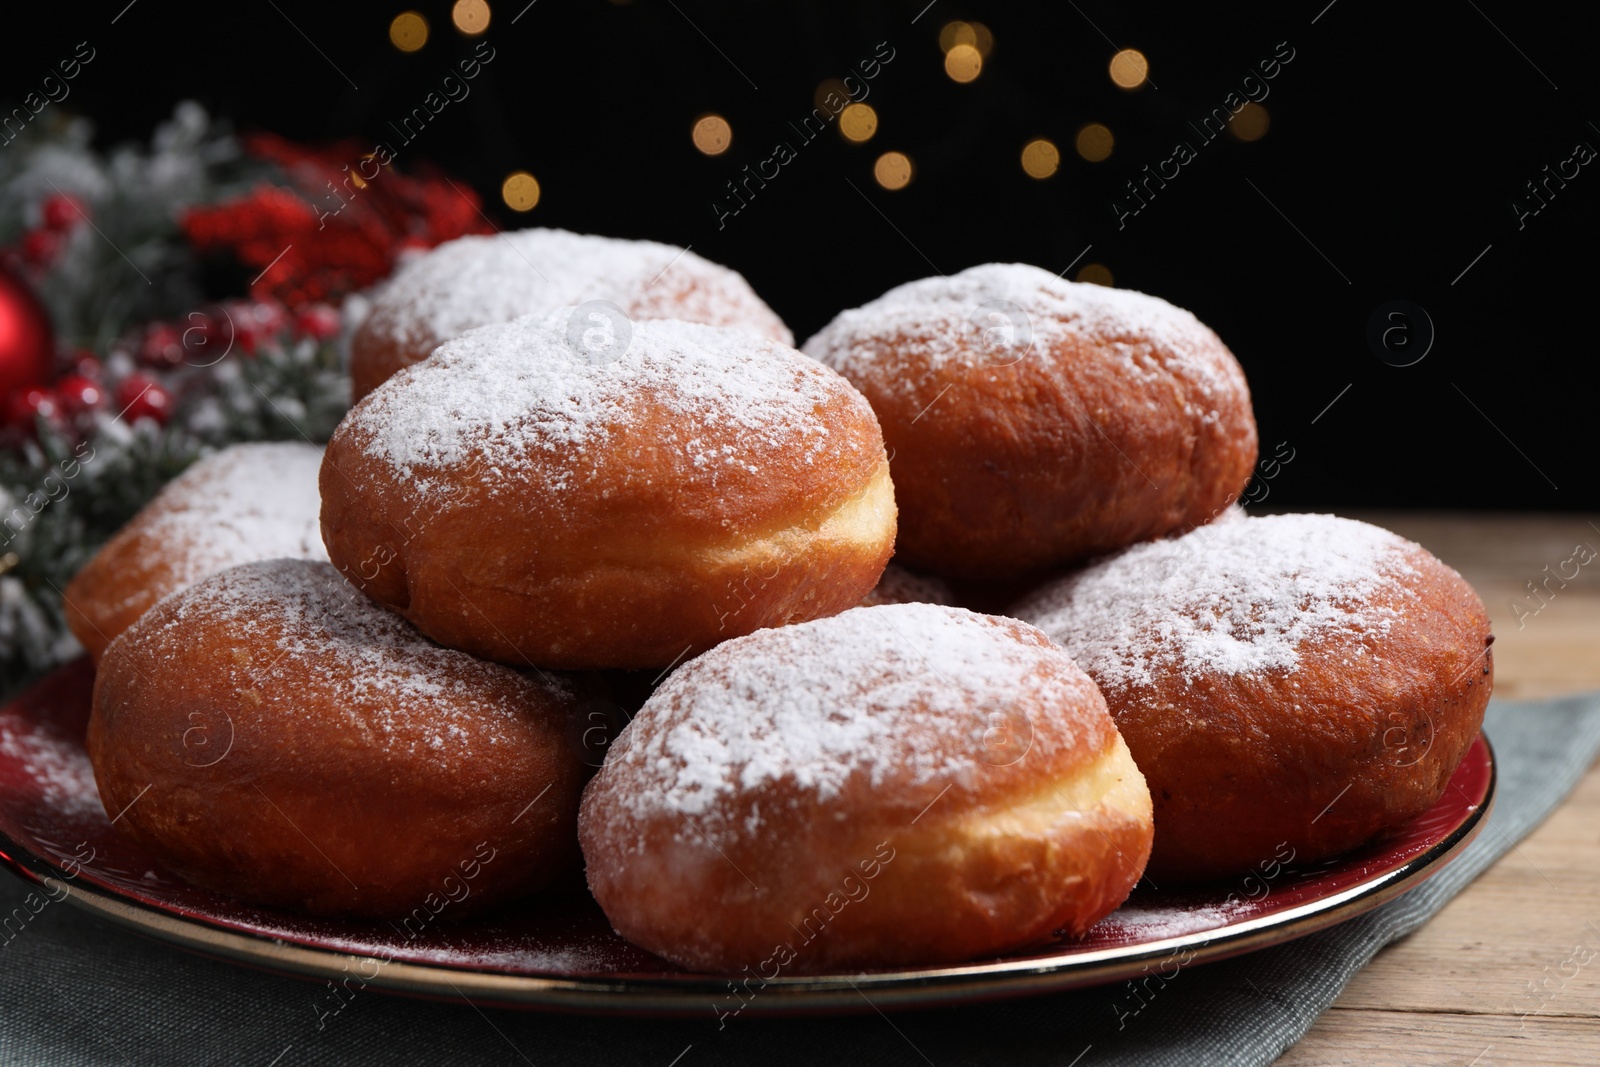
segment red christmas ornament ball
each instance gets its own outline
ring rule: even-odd
[[[43,384],[50,378],[53,367],[54,349],[53,330],[47,311],[25,282],[0,269],[0,397],[8,397],[20,389]]]
[[[125,377],[118,387],[116,398],[123,419],[130,425],[144,418],[153,419],[158,425],[165,425],[171,413],[172,399],[166,389],[152,378],[146,375],[135,373]]]

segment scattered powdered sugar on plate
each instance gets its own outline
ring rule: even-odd
[[[0,715],[0,756],[32,778],[39,791],[39,798],[57,812],[77,815],[98,814],[102,809],[91,763],[81,742],[68,738],[46,724],[21,722],[14,715]]]
[[[983,742],[993,708],[1013,705],[1021,693],[1053,727],[1033,732],[1036,747],[1073,744],[1066,722],[1078,722],[1076,708],[1093,700],[1091,682],[1075,687],[1058,673],[1067,658],[1041,635],[1030,645],[1015,623],[945,606],[916,603],[857,608],[821,620],[764,630],[725,643],[681,667],[655,692],[623,733],[602,770],[619,802],[639,816],[679,813],[717,818],[723,802],[781,781],[823,804],[838,795],[852,779],[863,774],[876,787],[892,779],[914,786],[947,781],[961,784],[983,771]]]
[[[481,457],[492,468],[542,476],[542,487],[556,491],[571,488],[572,452],[604,447],[613,434],[665,410],[672,418],[656,435],[671,435],[697,466],[742,464],[752,469],[751,456],[763,450],[783,450],[814,458],[828,448],[830,427],[820,408],[845,396],[866,405],[840,377],[785,345],[736,330],[669,320],[634,322],[626,350],[616,358],[596,359],[567,340],[571,308],[475,329],[441,346],[427,361],[408,367],[371,394],[349,417],[368,454],[387,461],[401,477],[414,478],[418,472],[454,468]],[[419,481],[420,492],[431,485],[424,475]]]
[[[238,563],[277,557],[327,560],[321,535],[318,476],[323,450],[300,442],[238,444],[197,462],[160,492],[148,507],[151,522],[144,532],[169,546],[169,558],[182,561],[184,573],[196,578]]]
[[[1201,527],[1180,537],[1139,544],[1042,588],[1013,611],[1054,638],[1102,685],[1149,685],[1157,676],[1177,672],[1187,679],[1207,674],[1231,675],[1292,670],[1298,665],[1300,645],[1334,634],[1385,634],[1395,621],[1395,612],[1367,602],[1380,590],[1403,591],[1394,579],[1415,572],[1405,557],[1412,543],[1376,526],[1328,515],[1296,514],[1241,519]]]
[[[633,318],[673,318],[741,328],[790,344],[793,336],[739,274],[686,250],[660,243],[577,234],[561,230],[535,228],[488,236],[467,236],[445,243],[401,268],[380,294],[364,328],[410,348],[429,348],[478,327],[594,300],[610,300]]]
[[[1022,264],[984,264],[947,277],[926,278],[901,285],[861,307],[843,312],[802,346],[806,352],[856,381],[874,363],[914,355],[935,369],[953,362],[992,370],[1050,348],[1074,334],[1115,353],[1146,379],[1163,377],[1163,364],[1177,364],[1215,396],[1244,390],[1244,379],[1216,336],[1191,313],[1157,297],[1130,290],[1066,281],[1041,268]],[[1004,347],[992,358],[984,332],[1001,330]],[[919,384],[901,377],[902,389]]]
[[[280,693],[312,692],[318,695],[307,706],[339,706],[366,738],[386,747],[397,744],[413,755],[421,748],[465,756],[473,739],[507,745],[522,734],[493,728],[496,723],[509,727],[525,714],[521,705],[504,699],[510,686],[566,694],[562,684],[547,676],[542,681],[429,641],[405,620],[378,605],[348,583],[331,565],[277,558],[233,567],[173,596],[161,606],[171,610],[163,626],[169,654],[181,654],[197,622],[213,628],[223,627],[244,643],[264,642],[263,663],[246,662],[235,668],[253,688],[270,680]]]
[[[1236,920],[1251,910],[1250,903],[1151,907],[1125,904],[1100,922],[1095,932],[1102,935],[1114,931],[1134,942],[1151,942],[1221,928]]]

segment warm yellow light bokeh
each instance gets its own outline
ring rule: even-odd
[[[501,192],[504,203],[513,210],[523,212],[531,210],[539,202],[541,190],[538,181],[527,171],[516,171],[506,177],[502,184]]]
[[[1112,287],[1114,283],[1112,272],[1104,264],[1090,263],[1080,268],[1075,279],[1080,282]]]
[[[940,50],[947,54],[958,45],[966,45],[974,47],[984,59],[992,52],[994,40],[991,32],[983,23],[958,21],[947,22],[941,29],[939,39]]]
[[[487,31],[491,18],[491,10],[486,0],[455,0],[451,15],[453,24],[459,32],[469,36],[475,36]]]
[[[939,36],[939,44],[942,52],[947,53],[958,44],[963,44],[975,46],[977,40],[975,32],[969,23],[962,21],[951,21],[942,27]]]
[[[1079,129],[1075,141],[1075,148],[1080,157],[1090,162],[1102,162],[1113,153],[1115,139],[1108,127],[1098,123],[1089,123]]]
[[[861,143],[870,139],[877,132],[878,118],[875,109],[865,103],[855,103],[846,107],[839,116],[839,128],[843,137],[852,142]]]
[[[1023,148],[1021,154],[1021,164],[1024,171],[1031,177],[1038,179],[1048,178],[1055,174],[1060,165],[1060,152],[1056,145],[1047,139],[1038,138],[1028,142]]]
[[[875,179],[882,188],[893,191],[904,188],[910,181],[913,175],[912,161],[903,153],[896,151],[888,151],[879,156],[874,165],[873,172]]]
[[[1149,62],[1142,53],[1134,49],[1124,49],[1113,55],[1109,65],[1109,74],[1114,83],[1123,89],[1133,89],[1143,84],[1148,78]]]
[[[835,97],[835,102],[850,100],[851,96],[843,81],[838,78],[829,78],[819,83],[814,92],[813,101],[816,108],[831,112],[833,108],[828,107],[827,102],[830,96]]]
[[[976,79],[982,71],[983,61],[981,54],[975,46],[968,44],[956,44],[945,56],[945,69],[948,76],[958,83],[968,83]]]
[[[430,29],[426,20],[420,13],[413,11],[406,11],[394,17],[389,28],[389,36],[392,43],[400,51],[409,53],[419,51],[427,42]]]
[[[1262,105],[1252,102],[1245,104],[1232,118],[1229,123],[1229,132],[1240,141],[1251,142],[1261,139],[1270,129],[1270,114]]]
[[[732,133],[730,124],[718,114],[707,114],[697,120],[692,130],[692,139],[695,147],[706,156],[717,156],[725,152],[731,145]]]
[[[970,26],[976,39],[972,42],[983,58],[987,59],[993,49],[994,39],[990,30],[983,23],[973,22]]]

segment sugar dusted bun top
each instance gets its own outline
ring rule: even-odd
[[[352,446],[421,500],[450,490],[458,475],[480,483],[493,495],[496,484],[523,486],[539,516],[550,519],[549,538],[591,537],[589,529],[562,529],[562,520],[626,508],[638,537],[665,523],[679,536],[688,524],[731,534],[756,526],[780,526],[800,512],[837,505],[858,491],[883,462],[883,447],[871,408],[844,379],[783,344],[741,331],[671,320],[632,322],[625,350],[590,350],[569,338],[572,308],[473,330],[443,346],[426,362],[406,369],[356,407],[335,435],[339,455]]]
[[[1415,589],[1423,566],[1447,571],[1415,544],[1377,526],[1329,515],[1292,514],[1234,519],[1196,529],[1182,537],[1139,544],[1046,587],[1021,604],[1016,613],[1059,639],[1104,687],[1147,686],[1169,678],[1192,682],[1200,678],[1288,672],[1298,667],[1307,649],[1336,645],[1370,656],[1370,643],[1412,623],[1406,611],[1421,600]]]
[[[1041,632],[1016,620],[975,614],[963,609],[917,603],[858,608],[824,619],[754,633],[718,646],[671,674],[621,736],[591,792],[605,795],[645,825],[658,820],[680,827],[686,814],[708,835],[745,832],[764,821],[778,837],[789,824],[857,814],[862,818],[906,822],[943,791],[980,801],[1011,802],[1100,759],[1116,736],[1096,686]]]
[[[279,556],[325,561],[326,554],[318,531],[316,481],[323,449],[300,442],[264,442],[234,445],[196,463],[162,490],[149,518],[155,533],[167,543],[181,563],[180,580],[188,581],[238,563]]]
[[[295,725],[302,732],[349,730],[360,734],[375,761],[402,754],[454,765],[462,774],[472,774],[473,742],[491,748],[517,746],[527,714],[520,701],[565,699],[572,694],[563,678],[543,672],[518,672],[433,643],[400,617],[362,595],[328,564],[275,558],[229,568],[163,602],[159,611],[148,613],[107,656],[130,661],[135,670],[178,669],[204,658],[194,650],[196,633],[204,632],[255,654],[236,656],[225,677],[207,679],[245,691],[295,693],[308,702]],[[309,701],[325,698],[340,710],[334,717]]]
[[[355,340],[356,362],[365,364],[368,353],[382,352],[381,368],[357,367],[357,393],[363,395],[401,365],[422,359],[436,346],[474,328],[592,300],[611,301],[634,319],[672,318],[740,328],[790,344],[792,333],[737,272],[672,245],[535,228],[488,236],[466,236],[441,245],[403,267],[384,288]]]
[[[952,364],[980,374],[1024,362],[1029,354],[1073,351],[1084,345],[1114,347],[1135,361],[1144,380],[1179,377],[1191,387],[1193,403],[1248,404],[1248,388],[1236,361],[1212,331],[1189,312],[1160,298],[1130,290],[1066,281],[1038,267],[1022,264],[983,264],[947,277],[926,278],[903,284],[859,308],[844,311],[805,344],[803,350],[852,378],[889,370],[932,372],[945,370]],[[926,386],[925,374],[900,373],[873,379],[912,393]],[[1025,321],[1012,321],[1015,309],[1025,315]]]

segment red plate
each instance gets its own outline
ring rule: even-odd
[[[423,996],[466,997],[495,1004],[622,1013],[696,1013],[724,999],[730,1012],[740,1007],[725,978],[686,972],[615,936],[595,903],[582,891],[546,895],[541,905],[459,924],[436,923],[410,939],[391,924],[321,920],[251,907],[184,884],[118,835],[101,806],[83,744],[93,673],[86,660],[63,667],[0,712],[0,856],[17,874],[112,921],[198,952],[289,974],[336,979],[352,976],[374,987]],[[1490,746],[1480,735],[1433,810],[1353,855],[1309,866],[1295,864],[1289,852],[1265,859],[1256,874],[1225,885],[1159,890],[1143,882],[1126,905],[1079,940],[1058,942],[1031,953],[963,965],[774,979],[748,1004],[752,1014],[860,1008],[862,992],[879,1005],[921,1005],[1051,991],[1121,980],[1168,966],[1226,957],[1299,937],[1358,915],[1413,887],[1458,853],[1475,835],[1492,803],[1495,776]]]

